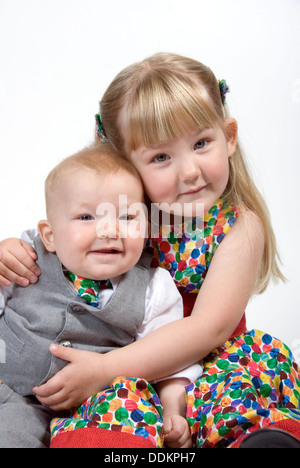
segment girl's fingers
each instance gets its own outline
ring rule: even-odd
[[[10,282],[14,282],[19,285],[24,286],[28,286],[29,283],[36,283],[41,272],[35,262],[37,256],[32,247],[25,242],[15,239],[8,239],[1,242],[0,251],[0,268],[1,284],[6,286],[5,279]]]
[[[20,276],[13,272],[13,271],[2,265],[0,265],[0,283],[4,286],[8,286],[11,284],[7,284],[12,282],[24,287],[28,286],[30,284],[30,280],[28,279],[24,276]],[[33,281],[33,276],[31,272],[30,273],[30,278],[31,276]],[[37,277],[34,278],[36,278],[35,282],[37,281]]]
[[[13,255],[10,254],[6,256],[5,261],[0,262],[0,275],[7,279],[8,281],[13,282],[22,286],[26,286],[30,283],[36,283],[38,280],[38,275],[31,271],[30,266],[34,271],[36,267],[31,258],[30,261],[26,260],[27,265],[22,263]]]
[[[29,255],[34,261],[36,261],[38,257],[34,249],[28,243],[21,240],[21,243],[23,247]]]
[[[11,282],[7,279],[1,275],[0,276],[0,285],[5,287],[9,287],[11,284]]]

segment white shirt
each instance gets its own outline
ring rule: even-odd
[[[143,322],[135,338],[139,340],[153,331],[169,323],[183,318],[183,305],[182,298],[175,284],[168,271],[161,268],[151,268],[149,272],[150,274],[150,281],[146,291],[145,300],[145,314]],[[201,375],[203,370],[202,366],[197,363],[169,377],[174,378],[184,377],[193,382]],[[98,309],[103,309],[113,295],[122,277],[120,276],[115,278],[111,279],[113,289],[104,289],[99,297]],[[2,315],[7,301],[12,295],[14,284],[7,288],[0,285],[0,316]],[[35,229],[23,233],[21,238],[33,247],[33,241],[38,233]],[[75,286],[74,289],[77,293]]]

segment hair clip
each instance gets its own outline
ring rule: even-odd
[[[97,128],[96,127],[96,132],[99,138],[104,142],[108,142],[108,140],[105,134],[104,128],[103,125],[100,114],[101,113],[95,115],[95,116]]]
[[[226,98],[226,94],[231,91],[230,90],[230,89],[226,82],[226,80],[222,79],[224,80],[219,80],[219,86],[221,97],[221,99],[224,106],[225,104]]]

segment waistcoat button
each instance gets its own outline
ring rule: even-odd
[[[76,305],[72,307],[72,312],[77,314],[81,314],[85,313],[85,311],[84,307],[83,307],[79,305]]]
[[[72,347],[72,345],[70,341],[66,340],[63,341],[59,343],[61,346],[68,347]]]

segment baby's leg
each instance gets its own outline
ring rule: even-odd
[[[185,386],[190,383],[188,379],[184,378],[171,378],[159,382],[156,384],[163,407],[164,437],[164,441],[167,447],[174,448],[192,448],[192,440],[189,425],[185,417],[186,413],[186,393]]]
[[[34,397],[23,397],[17,394],[5,384],[1,382],[0,387],[0,448],[49,448],[50,438],[50,422],[53,415],[51,411],[39,404]]]
[[[143,379],[119,377],[112,382],[112,388],[94,395],[87,400],[69,417],[54,419],[51,424],[51,441],[50,448],[153,448],[160,448],[164,445],[162,435],[163,431],[162,410],[161,403],[152,386]]]

